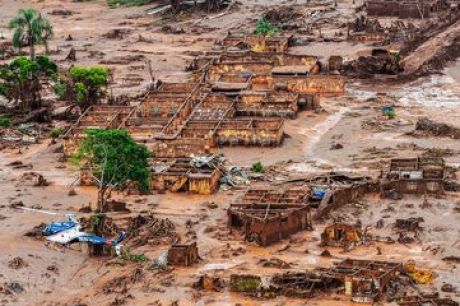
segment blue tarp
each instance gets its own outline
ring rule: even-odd
[[[327,192],[323,189],[315,189],[313,192],[313,197],[317,199],[323,199],[326,193]]]

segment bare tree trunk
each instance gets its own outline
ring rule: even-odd
[[[49,53],[49,48],[48,41],[46,40],[44,41],[45,51],[45,55],[48,55]]]
[[[102,212],[103,212],[106,207],[106,204],[107,200],[106,195],[107,187],[104,186],[104,187],[99,188],[98,192],[97,205],[97,211]]]
[[[34,60],[35,58],[35,47],[33,43],[31,43],[29,44],[30,52],[30,56],[31,60]]]

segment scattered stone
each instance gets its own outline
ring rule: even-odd
[[[8,291],[16,294],[19,294],[25,291],[25,290],[22,285],[17,282],[8,282],[10,283],[5,283],[4,286],[5,289],[10,290]]]
[[[185,33],[185,30],[181,27],[175,27],[168,25],[166,25],[161,28],[161,30],[162,32],[172,34],[181,34]]]
[[[288,263],[280,259],[276,258],[272,258],[268,259],[263,259],[259,260],[258,265],[260,265],[264,267],[268,267],[282,269],[286,269],[291,268],[291,264]]]
[[[130,33],[132,31],[129,29],[113,29],[102,36],[108,39],[123,39],[125,35]]]
[[[33,229],[29,231],[24,234],[25,236],[30,237],[37,239],[41,239],[43,236],[42,232],[46,226],[46,224],[45,223],[41,223],[33,228]]]
[[[68,196],[76,196],[77,194],[74,188],[71,188],[68,193]]]
[[[10,208],[13,208],[24,207],[24,203],[20,200],[16,200],[12,202],[11,201]]]
[[[342,149],[344,148],[342,144],[338,143],[334,143],[336,144],[332,144],[330,148],[330,150],[337,150]]]
[[[21,161],[14,161],[6,165],[12,167],[13,169],[28,168],[30,169],[34,167],[33,166],[31,163],[25,164]]]
[[[46,186],[50,184],[46,181],[46,180],[41,174],[34,172],[25,172],[20,179],[20,185],[23,186],[31,186],[35,187],[42,186]]]
[[[331,253],[330,253],[327,249],[323,251],[320,255],[320,256],[325,257],[332,257]]]
[[[19,257],[14,257],[14,258],[8,261],[8,267],[11,269],[20,269],[28,266],[28,265],[22,258],[18,256]]]
[[[441,259],[444,261],[445,261],[453,263],[460,264],[460,257],[456,256],[448,256]]]
[[[456,287],[455,287],[451,284],[446,283],[442,285],[441,290],[443,292],[453,293],[456,292]]]
[[[47,270],[56,273],[54,274],[59,274],[59,270],[57,266],[54,264],[50,265],[47,268]]]
[[[404,219],[396,219],[395,223],[394,228],[402,230],[414,232],[423,230],[423,229],[420,225],[421,222],[424,222],[424,219],[421,217],[410,217],[412,218]]]
[[[55,9],[48,13],[49,15],[62,16],[70,16],[74,13],[73,12],[67,9]]]

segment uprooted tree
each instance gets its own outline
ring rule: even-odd
[[[41,91],[43,83],[55,78],[57,74],[57,65],[46,56],[36,56],[33,60],[23,57],[18,57],[11,62],[0,67],[0,95],[4,96],[10,101],[14,101],[22,111],[32,111],[42,106]]]
[[[91,129],[86,132],[86,137],[82,143],[74,157],[74,161],[80,164],[89,170],[98,188],[98,197],[96,210],[102,212],[106,211],[107,205],[107,200],[110,196],[111,192],[116,188],[122,188],[129,181],[133,181],[137,183],[140,191],[146,191],[149,187],[149,180],[148,159],[150,154],[147,148],[134,142],[134,141],[127,131],[121,130],[109,130]]]

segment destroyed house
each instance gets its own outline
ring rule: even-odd
[[[235,202],[231,204],[228,210],[228,227],[242,231],[246,240],[257,242],[259,245],[264,246],[274,243],[291,235],[299,231],[312,228],[310,208],[306,201],[308,192],[303,188],[293,188],[285,190],[275,190],[267,188],[255,188],[249,190],[240,198]]]
[[[194,242],[190,244],[178,244],[172,245],[168,252],[167,258],[168,260],[168,264],[176,265],[189,266],[197,262],[199,258],[197,244]]]
[[[295,118],[299,109],[300,95],[296,93],[285,91],[261,92],[251,92],[247,91],[240,94],[237,98],[236,108],[238,114],[243,116],[282,117]]]
[[[345,90],[346,78],[339,75],[308,75],[304,76],[296,75],[298,76],[275,75],[256,75],[251,78],[250,83],[251,89],[257,91],[264,91],[276,89],[279,90],[286,90],[300,94],[304,94],[324,96],[339,96],[344,94]]]
[[[152,189],[157,190],[164,191],[168,190],[173,192],[184,191],[200,194],[212,194],[217,188],[221,172],[216,165],[215,167],[211,166],[211,162],[207,164],[196,164],[192,158],[172,158],[164,159],[156,158],[151,161],[151,171]]]
[[[392,283],[395,282],[402,269],[402,264],[382,261],[359,260],[351,259],[346,259],[330,267],[318,268],[301,272],[296,272],[292,271],[281,274],[277,274],[272,277],[263,277],[267,280],[262,281],[262,277],[254,275],[232,275],[230,281],[231,291],[239,292],[251,295],[273,297],[279,295],[290,297],[303,298],[310,298],[322,295],[334,293],[339,293],[349,297],[351,301],[371,304],[380,300],[386,294],[391,295]]]
[[[439,157],[419,157],[417,158],[405,158],[392,159],[389,164],[383,175],[382,186],[382,190],[390,190],[392,189],[400,193],[419,194],[432,193],[439,194],[444,192],[444,181],[446,173],[446,169],[444,159]]]
[[[350,296],[352,301],[359,302],[372,303],[379,300],[387,291],[391,285],[391,282],[399,275],[403,264],[390,262],[365,260],[347,259],[335,264],[333,268],[320,268],[316,270],[321,272],[325,275],[332,276],[343,283],[343,292],[346,296]]]
[[[346,224],[339,223],[335,223],[326,227],[321,235],[321,246],[338,246],[345,247],[354,246],[362,243],[364,238],[363,233],[361,229],[355,226]]]
[[[311,206],[317,208],[314,218],[315,220],[321,219],[331,211],[352,202],[368,193],[374,192],[378,191],[378,182],[369,177],[361,176],[354,176],[332,172],[328,174],[314,177],[305,181],[305,182],[312,190],[308,200]],[[314,195],[319,191],[321,192],[322,196],[318,197]]]
[[[128,106],[93,105],[92,105],[84,112],[77,121],[66,133],[63,137],[64,141],[64,153],[67,155],[72,155],[76,150],[85,136],[86,129],[116,129],[123,121],[134,109],[134,107]]]
[[[422,1],[414,0],[366,0],[365,5],[368,16],[392,16],[402,18],[429,18],[436,13],[444,8],[443,1],[439,0],[420,0]]]
[[[396,298],[396,303],[401,306],[459,306],[459,303],[449,298],[443,298],[439,297],[439,294],[435,294],[430,296],[429,295],[419,296],[421,295],[407,296],[400,298]]]
[[[249,34],[242,32],[229,32],[227,36],[222,40],[222,45],[227,48],[233,49],[246,50],[251,50],[257,52],[283,52],[287,50],[289,46],[289,41],[291,37],[287,36],[267,36],[256,34]]]

